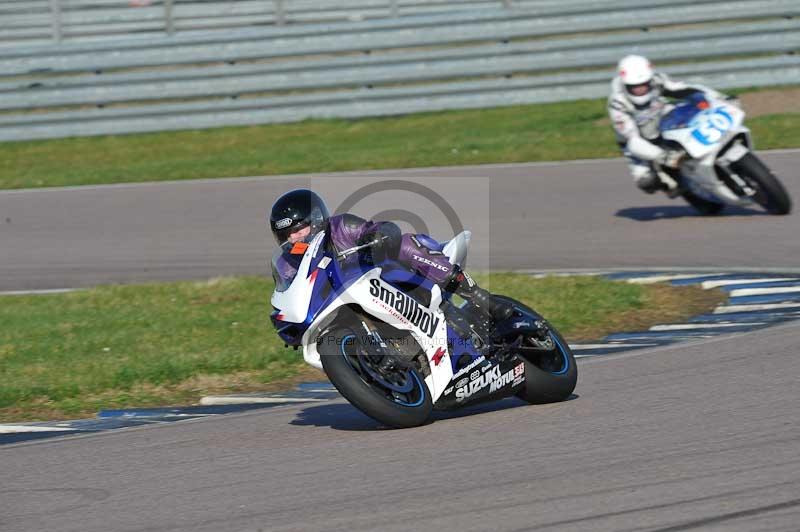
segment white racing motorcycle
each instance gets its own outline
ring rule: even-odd
[[[703,214],[717,214],[727,205],[744,206],[756,203],[772,214],[783,215],[791,212],[791,200],[783,185],[762,161],[753,153],[750,130],[743,125],[745,113],[738,107],[725,100],[708,99],[698,92],[676,105],[661,119],[660,130],[665,148],[684,150],[687,155],[675,174],[657,166],[659,176],[668,188],[667,194],[671,197],[682,196],[694,207]]]
[[[450,409],[515,395],[531,403],[546,403],[566,400],[573,392],[578,372],[571,350],[560,334],[535,311],[508,297],[516,312],[503,322],[488,323],[476,308],[451,302],[451,295],[429,280],[390,260],[375,264],[368,260],[355,260],[375,242],[337,252],[323,230],[296,256],[297,272],[291,280],[277,279],[271,302],[275,310],[270,318],[286,345],[302,346],[305,362],[324,371],[334,386],[350,403],[369,416],[391,427],[411,427],[427,423],[433,409]],[[466,256],[470,233],[465,231],[439,249],[453,264],[461,264]]]

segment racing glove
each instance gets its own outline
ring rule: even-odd
[[[373,243],[369,248],[365,248],[361,253],[365,258],[369,258],[374,263],[380,263],[387,259],[396,259],[399,253],[402,237],[401,229],[395,224],[391,222],[383,222],[378,225],[377,229],[366,233],[359,238],[356,244],[359,246],[370,243]]]
[[[667,168],[678,169],[687,156],[686,152],[682,150],[665,150],[663,154],[658,157],[655,162]]]

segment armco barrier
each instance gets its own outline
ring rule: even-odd
[[[795,54],[800,48],[800,2],[793,0],[694,1],[690,2],[655,0],[644,7],[630,0],[567,1],[528,2],[528,9],[491,7],[367,21],[184,32],[169,36],[77,41],[54,44],[21,44],[15,47],[0,46],[0,141],[182,129],[292,121],[316,117],[358,117],[599,97],[606,94],[615,61],[625,53],[638,52],[657,60],[669,72],[722,88],[800,83],[800,63]]]
[[[163,33],[172,34],[186,30],[246,27],[255,25],[353,21],[445,12],[458,10],[505,7],[512,5],[512,0],[212,0],[26,0],[0,0],[0,15],[4,23],[0,30],[0,40],[65,41],[89,37],[100,38],[117,36],[129,33]],[[553,1],[517,0],[517,5],[534,4],[546,7]]]
[[[593,2],[586,0],[204,0],[0,0],[0,40],[65,41],[87,38],[112,38],[127,34],[175,34],[186,31],[273,25],[354,21],[417,15],[430,15],[460,11],[514,7],[536,9],[542,14],[569,9],[575,12],[601,10],[608,4],[614,7],[619,1]]]

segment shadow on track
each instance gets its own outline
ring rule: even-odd
[[[666,219],[671,219],[688,217],[701,218],[723,218],[735,216],[769,216],[768,213],[748,208],[729,206],[720,214],[711,216],[702,215],[692,207],[687,205],[674,205],[676,206],[638,207],[633,207],[621,209],[616,212],[614,216],[626,218],[637,221],[652,221]]]
[[[336,430],[349,431],[368,431],[393,430],[363,414],[350,404],[346,403],[337,403],[311,406],[300,411],[295,419],[290,422],[291,425],[329,427]],[[510,397],[502,400],[485,403],[453,411],[433,411],[431,422],[483,414],[498,411],[529,406],[536,407],[514,397]],[[577,399],[579,395],[573,394],[566,401]]]

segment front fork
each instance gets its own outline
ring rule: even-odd
[[[662,182],[667,188],[666,193],[671,199],[681,194],[681,189],[678,182],[668,173],[664,171],[661,167],[657,167],[656,171],[659,178]]]
[[[742,197],[751,198],[756,195],[757,191],[750,185],[748,181],[731,169],[730,167],[750,152],[750,149],[743,143],[741,139],[736,139],[731,145],[716,162],[715,168],[720,178],[733,192]]]
[[[718,178],[736,195],[740,197],[749,198],[755,195],[757,191],[744,179],[735,172],[731,170],[730,166],[750,151],[748,148],[742,144],[740,140],[736,140],[724,153],[724,155],[718,158],[714,163],[713,168]],[[667,189],[665,192],[671,199],[681,195],[686,189],[668,172],[662,167],[658,165],[654,165],[655,172]]]
[[[403,370],[411,368],[414,364],[410,361],[405,359],[397,352],[397,348],[384,340],[379,331],[368,319],[361,317],[360,322],[361,326],[364,330],[366,335],[365,339],[372,348],[372,353],[367,356],[373,357],[377,370],[382,373],[390,373],[399,369]]]
[[[735,172],[731,170],[729,165],[715,164],[715,170],[721,181],[737,195],[741,197],[752,198],[757,192],[750,184]]]

